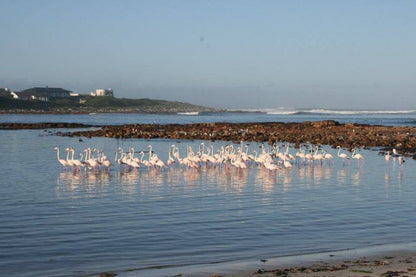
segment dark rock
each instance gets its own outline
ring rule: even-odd
[[[100,277],[112,277],[117,276],[117,274],[112,272],[102,272],[104,273],[100,273]]]

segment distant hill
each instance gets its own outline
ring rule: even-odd
[[[12,113],[88,113],[95,112],[99,113],[110,112],[141,113],[167,113],[190,112],[207,112],[218,111],[217,109],[181,102],[150,99],[134,99],[107,97],[79,96],[77,97],[63,98],[52,101],[45,102],[41,101],[29,101],[14,99],[7,97],[0,97],[0,112],[5,113],[11,112]]]

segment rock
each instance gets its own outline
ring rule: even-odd
[[[104,273],[100,273],[100,277],[112,277],[117,276],[117,274],[112,272],[102,272]]]
[[[416,153],[416,127],[396,126],[398,127],[388,126],[370,125],[353,123],[341,124],[334,120],[316,121],[317,122],[306,121],[302,123],[283,123],[277,122],[255,123],[225,123],[175,124],[169,124],[165,125],[155,124],[109,125],[93,131],[89,130],[70,133],[57,133],[61,136],[83,136],[88,138],[95,137],[130,138],[147,139],[152,138],[191,139],[235,141],[249,141],[266,142],[270,145],[276,142],[284,142],[295,143],[297,148],[302,143],[308,143],[347,147],[349,148],[356,147],[384,147],[383,151],[389,151],[395,148],[413,158]],[[7,123],[0,123],[0,129],[76,128],[93,126],[71,123],[39,123],[35,124]]]

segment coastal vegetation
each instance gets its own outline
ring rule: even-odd
[[[0,97],[0,113],[71,113],[114,112],[137,113],[166,113],[189,112],[203,112],[216,111],[216,109],[182,102],[143,98],[144,99],[135,99],[106,97],[79,96],[67,98],[59,98],[48,101],[14,99],[9,97]]]

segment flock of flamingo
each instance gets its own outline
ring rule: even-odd
[[[136,152],[132,146],[125,152],[120,146],[115,153],[115,164],[106,156],[102,150],[88,148],[79,153],[79,158],[75,158],[75,150],[71,147],[65,148],[66,155],[66,159],[60,158],[60,149],[55,147],[58,162],[64,166],[65,170],[69,167],[74,171],[78,171],[82,169],[96,171],[101,169],[109,171],[112,166],[118,164],[128,170],[136,170],[142,167],[152,167],[159,168],[170,167],[176,164],[184,167],[197,169],[203,165],[233,167],[244,169],[253,164],[264,167],[269,170],[278,170],[286,168],[291,168],[295,164],[323,165],[326,164],[329,166],[334,165],[335,159],[333,155],[316,145],[307,145],[302,148],[301,146],[294,156],[289,151],[289,144],[283,145],[283,151],[280,151],[278,144],[274,144],[269,151],[263,143],[261,146],[261,152],[253,151],[249,154],[248,149],[248,145],[242,142],[238,148],[233,145],[221,146],[216,152],[213,145],[206,147],[204,143],[201,143],[196,154],[190,145],[186,146],[186,156],[181,157],[179,148],[174,145],[171,145],[168,152],[168,159],[166,162],[159,158],[157,154],[153,152],[151,144],[148,146],[149,150],[145,152],[143,151],[138,152],[138,157],[135,156]],[[351,156],[344,152],[342,152],[342,148],[338,145],[336,157],[345,163],[349,163],[351,159],[363,160],[364,156],[353,149]],[[389,151],[385,156],[385,160],[388,161],[393,157]],[[402,156],[398,156],[400,165],[404,162]],[[397,152],[392,155],[397,156]]]

